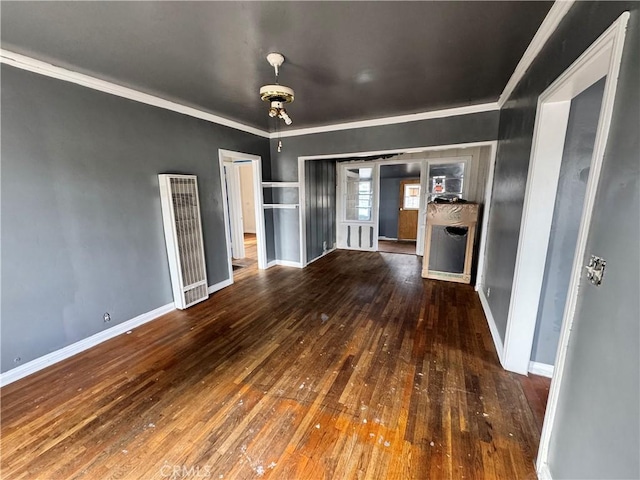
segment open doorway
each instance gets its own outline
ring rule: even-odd
[[[410,254],[415,256],[418,236],[419,213],[421,198],[421,164],[417,162],[387,165],[380,164],[380,192],[378,226],[378,251],[392,253]]]
[[[223,191],[223,203],[229,263],[229,274],[232,279],[235,271],[256,266],[260,269],[266,268],[265,232],[263,210],[261,162],[261,157],[244,153],[219,150],[219,157],[221,184]]]
[[[234,251],[232,241],[232,267],[234,271],[257,264],[258,257],[257,250],[256,223],[257,225],[254,191],[253,187],[254,183],[253,172],[251,161],[238,161],[233,163],[233,168],[237,169],[239,184],[240,208],[239,215],[233,211],[233,217],[238,224],[237,228],[240,235],[237,241],[243,245],[237,257],[233,255]]]

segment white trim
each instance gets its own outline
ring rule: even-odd
[[[291,267],[296,268],[303,268],[303,265],[299,262],[284,260],[275,260],[275,264],[279,266]]]
[[[299,224],[299,241],[300,243],[299,248],[300,262],[303,267],[311,263],[307,261],[306,236],[306,195],[305,172],[305,166],[304,161],[299,156],[297,161],[298,165],[298,190],[299,214],[298,216]]]
[[[548,471],[548,460],[551,437],[558,405],[566,358],[578,297],[578,289],[582,278],[582,262],[585,254],[599,177],[608,139],[625,39],[628,20],[630,16],[629,12],[624,12],[578,59],[560,78],[566,83],[571,81],[571,77],[579,73],[586,77],[596,68],[601,68],[598,59],[604,55],[608,57],[605,86],[587,187],[569,287],[562,323],[558,348],[555,361],[554,376],[551,383],[536,465],[538,472]]]
[[[271,139],[314,134],[345,130],[389,125],[456,116],[487,112],[499,110],[501,108],[496,101],[491,103],[480,104],[409,114],[377,118],[368,120],[347,122],[314,127],[304,128],[274,132],[269,135]]]
[[[487,244],[487,240],[488,226],[493,186],[495,171],[495,167],[497,156],[497,149],[498,141],[493,141],[490,147],[490,152],[489,169],[485,186],[485,195],[482,214],[482,223],[480,235],[480,239],[478,253],[478,260],[476,276],[476,285],[480,286],[484,285],[484,275]]]
[[[560,167],[570,107],[571,99],[603,77],[607,78],[583,208],[580,231],[584,238],[579,235],[576,248],[577,262],[581,264],[586,234],[582,226],[589,224],[596,191],[613,104],[620,58],[615,59],[613,54],[615,45],[619,46],[624,36],[624,14],[604,33],[563,73],[539,97],[533,137],[513,282],[505,335],[505,369],[526,375],[530,358],[543,278]]]
[[[68,346],[45,355],[1,374],[0,375],[0,388],[50,366],[96,346],[110,339],[134,329],[142,325],[158,318],[176,309],[173,302],[146,313],[145,313],[74,343]],[[208,287],[208,293],[211,294],[233,284],[233,279],[228,279]]]
[[[0,375],[0,386],[4,386],[23,378],[89,349],[115,337],[160,317],[176,309],[172,301],[171,303],[162,306],[102,331],[55,351],[40,357],[1,374]]]
[[[224,280],[208,287],[208,294],[212,294],[216,292],[233,284],[234,283],[232,278],[231,278]]]
[[[499,110],[500,106],[496,102],[402,115],[328,125],[277,132],[269,132],[195,108],[184,105],[111,82],[55,65],[4,49],[0,49],[0,62],[27,71],[83,86],[88,88],[179,113],[256,135],[262,137],[271,139],[358,128],[389,125],[416,121],[486,112]]]
[[[277,260],[273,260],[269,262],[268,262],[266,266],[267,269],[272,267],[278,265]]]
[[[544,464],[542,467],[538,469],[537,474],[539,480],[553,480],[553,478],[549,469],[548,465]]]
[[[549,11],[520,60],[499,98],[498,103],[499,108],[502,108],[539,53],[557,28],[561,21],[573,5],[574,0],[556,0]]]
[[[232,128],[266,138],[270,138],[269,132],[207,112],[145,93],[88,75],[64,68],[4,49],[0,49],[0,62],[27,71],[83,86],[95,90],[172,111],[217,124]]]
[[[262,175],[262,161],[261,157],[256,155],[222,149],[218,149],[218,158],[221,190],[223,203],[223,213],[229,272],[229,277],[233,284],[233,273],[231,247],[231,233],[229,227],[230,223],[228,206],[228,202],[225,184],[225,179],[224,164],[225,160],[233,162],[250,160],[253,171],[253,191],[255,203],[256,236],[258,260],[258,269],[264,269],[268,268],[267,262],[266,245],[266,232],[263,206]]]
[[[554,370],[554,366],[549,364],[539,362],[531,361],[529,363],[529,367],[528,371],[533,374],[543,376],[549,378],[553,377]]]
[[[483,289],[478,289],[478,295],[487,321],[494,344],[499,360],[502,366],[504,366],[503,359],[503,355],[504,349],[502,341],[500,337],[499,331],[494,318],[492,314],[490,306]]]

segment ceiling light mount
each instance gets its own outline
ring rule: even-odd
[[[282,119],[286,125],[291,125],[292,121],[284,108],[284,104],[293,102],[294,98],[294,92],[292,88],[282,85],[278,83],[279,68],[281,67],[285,60],[283,55],[276,52],[272,52],[267,55],[267,62],[274,68],[275,74],[275,83],[262,86],[259,91],[261,99],[266,102],[270,102],[269,117],[276,117]]]
[[[279,68],[284,62],[284,57],[281,53],[273,52],[268,54],[266,58],[267,58],[268,63],[275,69],[276,77],[278,76],[279,72]]]

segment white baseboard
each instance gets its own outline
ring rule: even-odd
[[[478,293],[483,309],[484,313],[486,317],[494,343],[501,364],[504,368],[503,357],[503,351],[504,349],[502,341],[488,302],[483,289],[479,289]]]
[[[77,354],[153,320],[176,309],[173,302],[168,304],[102,331],[72,344],[38,358],[5,372],[0,375],[0,387],[9,384]]]
[[[266,269],[270,268],[277,265],[277,260],[273,260],[269,262],[268,262],[265,268]]]
[[[549,469],[548,464],[544,464],[539,468],[537,470],[537,475],[539,480],[553,480],[553,478]]]
[[[380,240],[395,241],[399,240],[396,238],[389,237],[383,236],[379,236],[378,239]]]
[[[276,260],[276,265],[283,266],[298,268],[303,268],[303,265],[299,262],[290,261],[284,260]]]
[[[554,366],[552,365],[539,362],[530,361],[528,371],[533,374],[543,376],[549,378],[553,377],[554,370]]]
[[[224,288],[233,284],[233,278],[229,278],[229,279],[224,280],[208,287],[208,293],[211,294]]]

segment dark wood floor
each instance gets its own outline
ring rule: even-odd
[[[275,267],[263,272],[248,266],[231,286],[186,311],[176,311],[2,389],[2,479],[136,479],[140,478],[289,479],[532,479],[540,428],[517,375],[501,370],[476,293],[471,286],[421,279],[419,258],[406,255],[337,251],[302,269]]]
[[[395,253],[414,255],[416,255],[416,241],[411,241],[383,240],[378,240],[378,249],[380,252]]]

